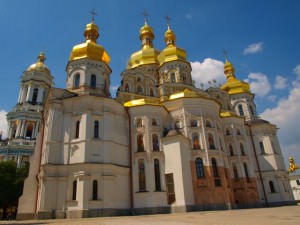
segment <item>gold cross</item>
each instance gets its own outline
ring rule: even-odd
[[[224,49],[223,48],[223,52],[226,60],[228,60],[228,52]]]
[[[92,22],[94,22],[94,18],[97,14],[95,8],[94,8],[90,11],[89,12],[92,16]]]
[[[144,15],[144,20],[146,24],[147,22],[147,18],[149,15],[146,10],[145,8],[144,11],[142,14]]]
[[[166,19],[168,27],[170,27],[170,21],[171,19],[168,15],[168,13],[164,18]]]

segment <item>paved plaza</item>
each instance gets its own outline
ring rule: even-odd
[[[9,224],[13,225],[15,224],[40,225],[45,224],[73,225],[195,225],[245,225],[295,225],[300,224],[300,206],[285,206],[283,207],[251,209],[234,210],[218,211],[207,211],[183,213],[156,215],[138,216],[114,217],[105,217],[81,219],[50,220],[28,221],[2,221],[0,224]]]

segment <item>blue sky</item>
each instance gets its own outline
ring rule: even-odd
[[[294,0],[222,0],[217,1],[207,0],[164,1],[126,0],[115,1],[111,0],[64,0],[29,0],[25,1],[1,0],[0,5],[1,48],[0,53],[0,74],[2,82],[0,84],[0,110],[2,115],[11,110],[16,103],[19,90],[20,77],[26,68],[36,61],[37,55],[44,49],[47,58],[46,63],[52,73],[56,87],[64,88],[66,77],[65,70],[69,55],[73,46],[84,41],[83,33],[86,24],[91,21],[90,11],[94,6],[98,14],[95,19],[95,23],[100,27],[100,38],[97,42],[104,46],[111,58],[110,66],[113,71],[111,75],[111,87],[113,92],[120,83],[120,73],[125,69],[127,61],[132,53],[140,49],[139,30],[144,22],[142,12],[146,9],[149,15],[148,20],[149,25],[153,27],[155,35],[154,46],[159,49],[163,49],[165,45],[163,40],[166,29],[166,22],[163,17],[167,14],[172,18],[170,24],[177,37],[177,46],[185,49],[193,69],[193,77],[197,85],[204,83],[207,87],[209,80],[216,79],[220,85],[225,79],[222,71],[224,59],[223,49],[227,50],[229,58],[236,68],[236,75],[239,79],[246,80],[251,84],[252,91],[256,94],[256,101],[259,113],[266,119],[277,124],[280,129],[279,134],[282,147],[286,155],[290,154],[296,156],[296,160],[300,165],[300,123],[298,117],[300,106],[300,24],[300,1]]]

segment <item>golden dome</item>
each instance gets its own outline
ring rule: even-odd
[[[224,73],[227,79],[226,83],[220,88],[225,91],[226,91],[230,94],[234,94],[245,93],[245,92],[250,93],[250,85],[247,83],[243,81],[236,79],[235,74],[235,70],[232,64],[226,59],[226,61],[224,65]]]
[[[37,58],[38,59],[36,63],[33,64],[28,67],[27,71],[33,71],[44,72],[48,72],[48,73],[50,72],[48,68],[44,63],[44,62],[46,59],[44,52],[41,52]]]
[[[186,61],[186,54],[185,50],[177,47],[175,43],[176,39],[175,33],[171,30],[169,25],[168,24],[168,29],[165,33],[165,41],[167,46],[166,47],[160,54],[158,57],[160,64],[164,64],[163,63],[177,60],[181,60]]]
[[[155,38],[152,27],[149,26],[146,21],[145,22],[144,26],[140,28],[140,40],[142,40],[145,35],[149,35],[153,41],[154,37]]]
[[[84,32],[85,40],[86,38],[85,43],[79,44],[75,46],[74,46],[69,59],[70,61],[85,58],[91,59],[99,61],[102,61],[108,64],[109,64],[110,60],[110,58],[108,54],[103,47],[103,46],[97,44],[97,40],[99,36],[98,27],[92,20],[92,22],[86,25],[86,28]]]
[[[132,54],[129,60],[127,67],[127,69],[131,69],[137,67],[141,65],[150,64],[154,64],[158,63],[158,59],[157,58],[160,52],[160,51],[154,48],[152,42],[155,37],[153,31],[152,27],[149,26],[146,21],[145,22],[144,26],[140,28],[140,39],[142,42],[142,49]]]

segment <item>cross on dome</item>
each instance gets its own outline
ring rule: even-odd
[[[92,16],[92,22],[94,22],[94,18],[97,14],[95,8],[94,8],[90,11],[89,12]]]
[[[171,19],[168,15],[167,13],[167,15],[163,17],[166,19],[168,28],[170,28],[170,21]]]
[[[145,24],[147,24],[147,19],[149,15],[146,10],[145,8],[144,11],[142,14],[144,17]]]

